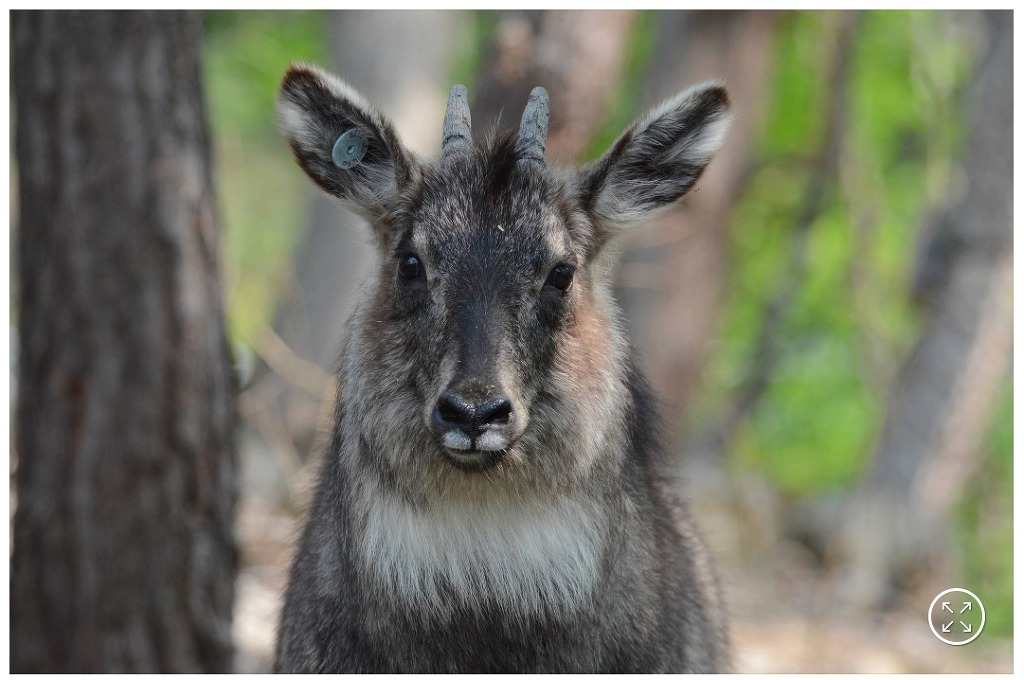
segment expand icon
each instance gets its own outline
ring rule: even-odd
[[[932,632],[943,643],[955,646],[968,644],[979,636],[985,624],[985,611],[981,600],[972,592],[963,588],[950,588],[938,594],[933,600],[928,611],[929,625]]]

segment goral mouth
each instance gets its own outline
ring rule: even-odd
[[[503,460],[506,454],[506,450],[480,450],[475,448],[463,449],[453,449],[442,446],[441,449],[446,459],[456,467],[466,472],[482,472],[494,467]]]
[[[495,466],[505,457],[511,444],[505,432],[488,428],[472,431],[454,427],[443,433],[439,442],[446,458],[457,467],[466,471],[482,471]]]

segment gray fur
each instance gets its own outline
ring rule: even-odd
[[[309,520],[292,571],[279,631],[277,667],[288,672],[638,672],[727,671],[726,629],[714,573],[659,448],[653,399],[632,358],[611,293],[611,270],[606,243],[627,223],[649,216],[691,188],[720,143],[729,100],[718,84],[693,89],[636,123],[598,162],[581,169],[548,168],[508,134],[423,162],[402,148],[388,122],[340,80],[302,65],[289,70],[280,93],[281,124],[299,162],[316,183],[371,220],[380,257],[363,303],[355,310],[345,333],[334,424]],[[370,142],[364,162],[347,172],[330,164],[330,146],[344,127],[365,127]],[[457,420],[441,406],[452,393],[469,405],[472,420]],[[499,401],[508,407],[502,417],[479,422],[477,415]]]

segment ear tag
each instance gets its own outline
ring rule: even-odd
[[[336,141],[332,150],[332,161],[338,167],[346,170],[358,165],[365,155],[367,148],[367,137],[365,133],[357,128],[353,128],[342,134]]]

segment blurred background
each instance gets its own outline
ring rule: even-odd
[[[275,129],[275,91],[290,61],[308,61],[338,73],[391,118],[409,147],[427,156],[439,151],[447,88],[457,82],[468,85],[475,133],[516,123],[531,87],[543,84],[552,96],[548,162],[585,162],[596,158],[637,115],[692,83],[720,77],[731,92],[736,118],[728,143],[691,194],[664,216],[626,236],[616,286],[630,335],[656,388],[699,524],[717,557],[731,612],[737,672],[1011,672],[1013,623],[1012,506],[1012,12],[821,12],[690,11],[318,12],[217,12],[192,15],[15,12],[12,19],[12,414],[12,669],[43,669],[47,657],[75,650],[65,670],[269,670],[280,601],[334,393],[332,371],[343,326],[373,258],[358,219],[314,190]],[[148,594],[156,577],[136,537],[153,529],[116,523],[126,517],[172,518],[181,486],[184,533],[161,541],[169,581],[223,583],[165,592],[136,628],[190,640],[168,649],[125,633],[133,598],[104,595],[106,558],[121,566],[109,575]],[[927,608],[939,591],[967,587],[985,603],[986,629],[966,647],[945,646],[928,630]],[[104,357],[147,341],[171,343],[152,356],[166,382],[128,361],[104,381]],[[146,279],[172,262],[142,302],[92,333],[90,308],[119,308],[125,290],[148,291]],[[163,394],[159,414],[106,418],[105,385],[119,413],[151,400],[117,386],[125,382]],[[132,332],[175,284],[169,319]],[[140,460],[125,441],[172,442],[168,454]],[[181,599],[208,598],[217,605],[184,607],[180,629],[167,624]],[[132,221],[159,229],[152,239],[126,247]],[[110,172],[133,178],[96,206]],[[151,421],[162,435],[134,440],[123,433]],[[135,113],[103,109],[117,96],[135,97]],[[133,475],[151,476],[158,503],[150,503]],[[224,380],[171,380],[170,375],[226,375]],[[205,361],[176,355],[180,348],[200,347]],[[61,83],[82,95],[78,115]],[[185,393],[193,381],[208,403]],[[109,458],[120,472],[98,475]],[[63,341],[91,348],[62,352]]]

